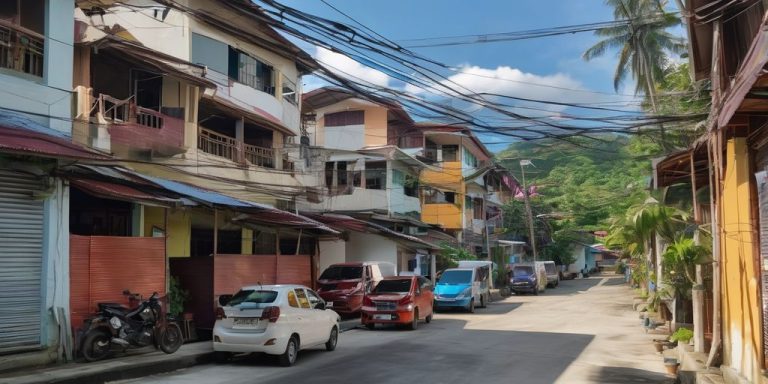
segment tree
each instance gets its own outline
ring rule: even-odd
[[[618,61],[613,80],[614,89],[617,90],[630,73],[635,81],[635,94],[642,93],[648,97],[653,112],[658,113],[655,84],[663,77],[663,70],[668,64],[668,53],[681,54],[685,52],[687,47],[682,38],[672,35],[666,29],[680,25],[680,19],[672,14],[664,12],[663,4],[659,1],[641,0],[605,0],[606,4],[614,8],[614,19],[622,23],[597,30],[595,34],[603,39],[585,51],[582,57],[587,61],[602,56],[609,50],[619,49]],[[661,124],[662,147],[666,150],[665,130]]]

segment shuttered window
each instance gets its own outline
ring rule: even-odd
[[[5,352],[40,347],[42,301],[41,303],[41,288],[44,208],[42,199],[33,197],[33,192],[41,190],[41,184],[37,177],[26,174],[0,169],[0,253],[0,352]]]

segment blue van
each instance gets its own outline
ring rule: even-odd
[[[486,282],[489,278],[488,273],[483,273],[484,268],[473,267],[475,268],[454,268],[445,270],[441,275],[436,284],[434,290],[434,306],[435,310],[450,308],[461,308],[473,314],[476,306],[485,308],[490,298],[488,286]]]

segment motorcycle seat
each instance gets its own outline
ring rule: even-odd
[[[98,307],[100,311],[118,312],[122,313],[128,311],[128,308],[122,304],[118,303],[98,303]]]

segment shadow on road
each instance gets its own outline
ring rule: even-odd
[[[635,368],[619,367],[600,367],[599,370],[590,376],[590,382],[595,383],[652,383],[656,384],[663,383],[675,383],[674,379],[660,373],[647,371]],[[567,383],[567,377],[563,378]]]
[[[481,308],[477,307],[472,315],[474,316],[479,315],[500,315],[509,313],[523,305],[523,303],[492,302],[488,304],[486,308]],[[470,314],[464,310],[460,308],[445,308],[435,312],[441,314],[448,314],[461,313]]]

